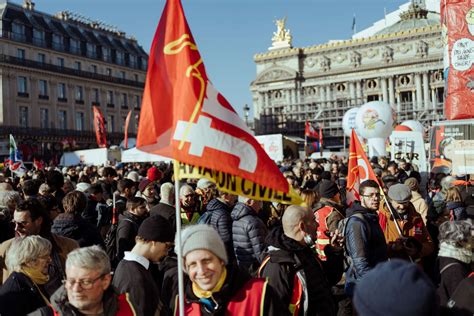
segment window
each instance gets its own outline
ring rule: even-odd
[[[106,68],[106,75],[108,76],[112,76],[112,69],[110,68]]]
[[[121,132],[125,132],[125,126],[126,116],[122,116],[122,123],[120,129]]]
[[[111,49],[107,47],[102,47],[102,59],[105,61],[110,62],[111,60]]]
[[[125,71],[121,71],[120,74],[120,78],[122,79],[126,79],[126,75]]]
[[[80,71],[81,69],[81,62],[77,61],[75,62],[74,63],[74,69]]]
[[[114,104],[114,95],[113,91],[109,90],[108,92],[107,90],[107,104]]]
[[[67,112],[65,110],[61,110],[59,111],[58,112],[58,127],[61,129],[67,129]]]
[[[64,43],[63,38],[62,36],[57,34],[53,34],[52,37],[52,45],[53,49],[60,50],[64,50]]]
[[[45,63],[46,61],[46,55],[42,53],[38,53],[37,57],[37,61],[40,63]]]
[[[15,23],[15,21],[12,25],[12,31],[13,39],[16,40],[20,41],[24,41],[26,40],[25,33],[25,27],[23,24]]]
[[[33,43],[36,45],[44,47],[46,46],[45,36],[45,32],[41,30],[35,29],[33,29]]]
[[[107,126],[107,131],[109,132],[113,132],[114,130],[114,115],[108,115]]]
[[[57,66],[61,67],[62,69],[65,65],[65,63],[64,58],[60,57],[58,57],[57,60]]]
[[[20,106],[19,109],[19,123],[20,127],[28,127],[28,107],[24,106]]]
[[[76,86],[75,97],[75,101],[83,101],[83,96],[84,98],[83,91],[83,87],[81,86]]]
[[[26,55],[25,50],[23,49],[17,49],[17,58],[20,59],[24,60]]]
[[[40,127],[43,128],[49,128],[49,110],[46,108],[40,108]]]
[[[133,68],[136,68],[137,66],[137,56],[133,55],[129,55],[129,66]]]
[[[47,81],[45,80],[40,80],[38,81],[39,95],[40,97],[47,96],[48,96]]]
[[[86,46],[86,56],[90,58],[96,58],[97,56],[96,45],[89,43],[87,43]]]
[[[121,96],[121,105],[123,108],[127,108],[128,106],[127,99],[127,95],[126,93],[122,93]]]
[[[139,78],[138,74],[134,74],[134,78],[137,83],[139,79]]]
[[[146,71],[147,69],[147,60],[143,58],[141,58],[142,64],[142,70]]]
[[[135,102],[134,107],[136,108],[140,108],[141,102],[141,97],[139,95],[135,95],[134,102],[135,100],[134,104]]]
[[[66,84],[64,83],[58,83],[58,99],[64,100],[68,100],[66,98]]]
[[[90,68],[91,68],[91,72],[95,73],[96,75],[97,73],[97,66],[95,65],[91,65]]]
[[[99,89],[95,88],[93,88],[93,92],[92,97],[93,95],[93,100],[91,100],[95,103],[99,104],[100,102],[100,94]]]
[[[18,85],[17,90],[18,88],[18,94],[27,95],[27,78],[23,76],[19,76],[18,79]]]
[[[121,51],[116,51],[116,63],[120,65],[123,65],[124,63],[124,53]]]
[[[76,112],[76,130],[81,131],[85,130],[84,129],[84,113],[82,112]]]
[[[72,38],[71,37],[69,42],[70,44],[70,49],[69,49],[71,53],[78,54],[80,53],[80,42],[77,40]]]

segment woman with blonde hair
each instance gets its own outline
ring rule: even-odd
[[[16,316],[25,315],[32,312],[41,307],[50,304],[43,286],[49,280],[48,271],[49,265],[51,261],[50,255],[52,247],[51,243],[46,239],[36,235],[32,235],[25,237],[19,237],[14,240],[11,247],[7,250],[5,262],[8,269],[11,273],[7,280],[0,289],[0,315],[5,316]]]
[[[456,220],[466,220],[467,218],[466,207],[463,201],[460,193],[458,187],[452,187],[447,190],[445,201],[446,201],[446,209],[449,213],[449,217],[451,221]]]
[[[318,193],[316,193],[316,191],[308,189],[304,189],[300,194],[307,207],[313,211],[314,213],[315,209],[315,208],[320,199]]]

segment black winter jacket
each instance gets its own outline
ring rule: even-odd
[[[13,272],[12,273],[0,289],[0,315],[5,316],[22,316],[32,312],[41,307],[46,305],[46,303],[38,290],[31,280],[23,273]],[[46,292],[42,293],[47,296]]]
[[[212,200],[207,204],[206,211],[211,213],[210,221],[210,225],[216,230],[224,243],[228,255],[229,263],[236,259],[235,258],[233,243],[232,230],[232,219],[231,214],[232,208],[228,205],[222,201],[216,198]]]
[[[85,247],[94,245],[98,245],[104,247],[104,242],[96,226],[93,225],[89,222],[83,219],[81,216],[72,214],[61,213],[54,219],[51,231],[56,234],[73,239],[77,241],[80,247]]]
[[[343,254],[342,249],[336,249],[328,246],[324,249],[329,260],[324,263],[317,259],[317,255],[307,246],[301,244],[285,235],[281,227],[277,227],[271,230],[266,240],[269,245],[266,254],[271,259],[263,266],[260,276],[268,278],[269,283],[275,292],[276,298],[284,304],[287,311],[289,306],[292,294],[295,274],[300,271],[304,277],[305,281],[303,296],[301,300],[300,315],[336,315],[335,306],[331,294],[331,285],[335,285],[341,278],[343,271]],[[306,304],[308,309],[303,308]]]
[[[234,208],[231,214],[233,221],[232,226],[233,242],[236,258],[239,265],[245,269],[249,270],[251,267],[256,269],[260,263],[260,259],[266,247],[265,240],[267,233],[267,229],[263,221],[258,217],[256,212],[250,207],[242,203],[238,203]]]
[[[116,234],[117,250],[117,254],[118,260],[122,259],[125,251],[130,251],[134,247],[135,243],[135,237],[137,236],[138,230],[140,225],[144,219],[138,217],[126,211],[125,213],[120,215],[117,229]]]
[[[466,220],[467,218],[466,205],[462,202],[455,202],[451,201],[446,203],[446,209],[451,213],[449,214],[453,216],[453,220]]]
[[[377,213],[370,211],[359,204],[355,204],[351,209],[347,210],[347,217],[349,217],[345,229],[345,243],[348,255],[352,262],[346,273],[346,292],[352,296],[352,290],[356,280],[362,278],[365,274],[379,263],[387,260],[387,247],[384,234],[379,224],[379,219]],[[364,220],[352,215],[358,213],[363,214]]]
[[[440,256],[438,259],[439,272],[443,271],[442,273],[438,273],[439,286],[438,287],[437,292],[439,299],[440,306],[446,306],[446,305],[460,282],[470,274],[471,270],[469,265],[458,260],[453,258]]]

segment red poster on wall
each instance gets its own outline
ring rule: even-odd
[[[450,120],[474,118],[474,69],[472,65],[474,61],[474,1],[458,0],[445,0],[441,2],[441,17],[443,40],[445,44],[444,59],[444,72],[446,85],[445,116]]]

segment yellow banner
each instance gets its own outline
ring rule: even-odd
[[[188,178],[206,178],[216,183],[218,189],[223,191],[257,200],[276,202],[284,204],[302,205],[303,201],[296,191],[292,188],[286,193],[268,188],[237,176],[207,168],[189,165],[181,162],[175,161],[175,173],[179,179]]]

